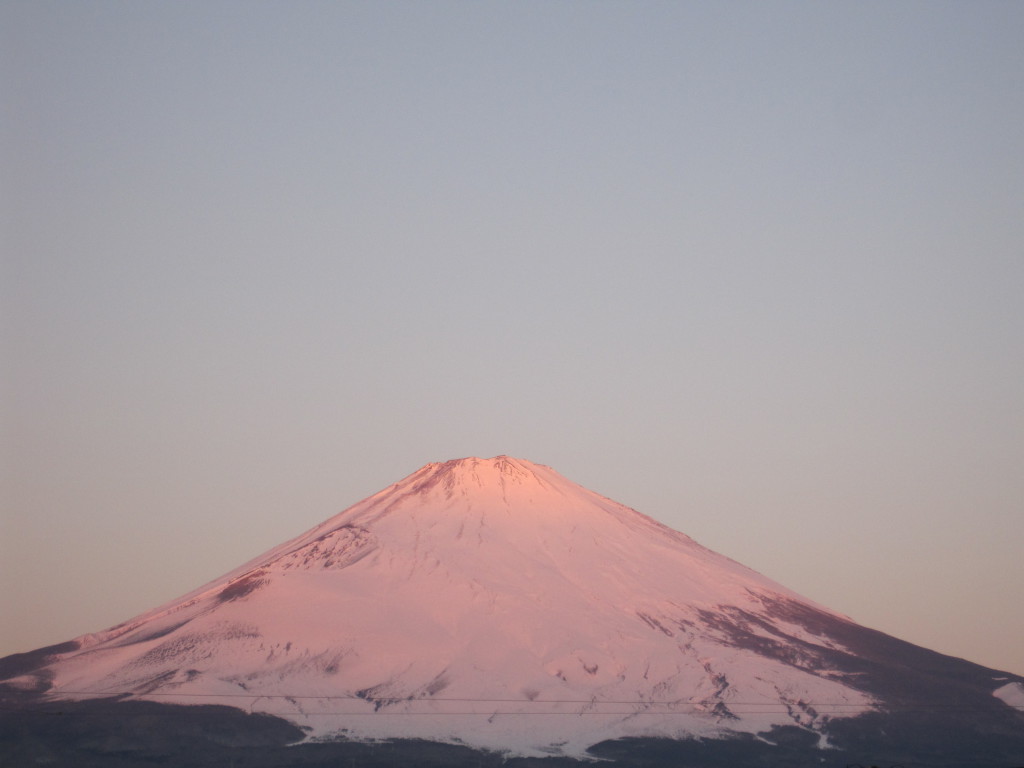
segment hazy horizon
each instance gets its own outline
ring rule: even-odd
[[[0,2],[0,160],[3,170],[2,397],[1,655],[31,650],[111,626],[187,592],[435,460],[505,454],[544,464],[871,628],[988,666],[1024,675],[1024,618],[1017,595],[1024,581],[1024,91],[1024,5],[998,2],[800,3],[127,3]]]

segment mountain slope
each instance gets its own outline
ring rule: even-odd
[[[582,754],[597,742],[627,737],[726,737],[797,726],[825,747],[841,722],[953,692],[998,728],[1012,727],[1019,713],[991,692],[1021,680],[932,653],[867,630],[631,509],[592,493],[543,466],[505,457],[434,463],[191,594],[114,628],[20,659],[0,660],[0,674],[24,689],[45,689],[49,698],[79,698],[104,693],[179,703],[225,704],[284,717],[317,739],[422,738],[520,754]]]

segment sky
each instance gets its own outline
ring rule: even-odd
[[[860,623],[941,652],[1024,675],[1024,133],[1024,4],[1011,2],[288,2],[2,2],[0,6],[0,399],[0,655],[30,650],[114,625],[211,580],[434,460],[506,454],[549,465],[568,478],[649,515]]]

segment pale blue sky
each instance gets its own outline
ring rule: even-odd
[[[1024,674],[1024,470],[1024,3],[913,2],[58,3],[0,2],[0,139],[3,271],[3,490],[0,654],[32,649],[114,624],[213,578],[431,461],[506,453],[550,465],[569,478],[633,507],[865,624],[943,652]]]

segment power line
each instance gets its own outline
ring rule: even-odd
[[[595,708],[614,706],[644,707],[644,709],[623,712],[595,711],[553,711],[548,714],[641,715],[705,713],[709,711],[692,702],[634,699],[550,699],[459,697],[410,698],[406,697],[370,697],[353,694],[267,694],[254,692],[226,693],[153,692],[141,693],[130,691],[65,691],[60,695],[109,698],[123,696],[155,698],[244,699],[251,700],[250,707],[260,700],[317,701],[360,701],[377,706],[386,706],[447,703],[512,704],[528,707],[548,705],[578,705]],[[996,703],[982,705],[956,702],[912,702],[877,705],[869,703],[831,702],[781,702],[712,700],[740,714],[767,714],[786,713],[794,708],[811,709],[820,714],[852,714],[860,710],[962,712],[999,711],[1005,707],[1024,712],[1024,705]],[[297,712],[312,715],[455,715],[494,714],[490,712],[410,712],[382,711],[378,709],[373,712]],[[498,714],[546,714],[542,712],[513,712],[498,712]]]
[[[678,704],[680,700],[614,699],[532,699],[528,698],[444,697],[433,696],[422,698],[400,697],[374,697],[355,694],[269,694],[253,692],[235,693],[163,692],[116,691],[112,690],[96,691],[81,691],[59,690],[59,695],[121,696],[125,695],[136,696],[200,697],[221,698],[270,698],[367,701],[371,703],[378,702],[398,703],[403,702],[476,702],[501,703],[620,704],[624,705],[653,704],[671,705]],[[841,702],[824,702],[823,705],[863,707],[872,705]],[[738,704],[762,705],[766,702],[728,702]],[[801,704],[814,705],[810,702],[801,701]]]

